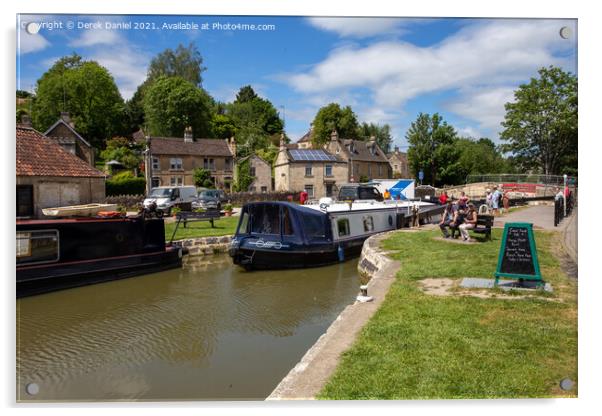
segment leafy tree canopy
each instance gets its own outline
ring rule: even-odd
[[[202,83],[202,72],[207,69],[202,66],[203,59],[198,49],[194,43],[190,43],[186,48],[183,44],[179,44],[175,51],[169,48],[160,53],[152,59],[148,69],[148,74],[147,79],[152,81],[162,76],[172,77],[173,76],[180,77],[196,86],[200,87]]]
[[[312,141],[315,147],[319,148],[328,141],[333,130],[336,130],[341,138],[350,139],[358,139],[359,124],[356,116],[349,105],[343,108],[337,103],[331,103],[319,109],[313,121],[313,134]]]
[[[551,66],[538,70],[539,78],[531,78],[530,83],[521,85],[514,93],[515,101],[505,105],[506,112],[505,119],[502,123],[504,130],[500,136],[506,143],[503,150],[511,153],[520,170],[541,172],[545,174],[575,174],[577,170],[577,141],[578,131],[577,114],[578,110],[577,77],[556,67]]]
[[[137,143],[131,139],[123,137],[114,137],[106,142],[106,147],[100,154],[101,158],[107,161],[112,160],[116,160],[126,167],[128,169],[134,169],[139,167],[142,162],[142,151],[145,145]]]
[[[211,132],[210,98],[206,92],[180,77],[171,77],[161,76],[146,90],[144,98],[144,109],[148,128],[151,135],[175,137],[183,137],[185,127],[192,126],[194,137],[208,137]]]
[[[369,123],[363,122],[359,128],[358,136],[363,140],[367,140],[371,137],[375,137],[378,145],[385,153],[389,153],[391,149],[391,145],[393,140],[391,133],[391,129],[388,124],[380,125],[373,123]]]
[[[196,187],[214,188],[214,184],[211,178],[211,172],[203,168],[196,168],[193,172],[193,181]]]
[[[62,111],[68,111],[75,124],[75,129],[95,147],[104,149],[104,144],[107,139],[123,131],[124,102],[114,81],[108,70],[94,61],[85,61],[79,56],[74,54],[59,59],[37,82],[36,91],[36,98],[33,103],[32,117],[34,126],[37,130],[44,131],[57,121]]]

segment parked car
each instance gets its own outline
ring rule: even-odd
[[[221,211],[222,201],[220,197],[220,192],[223,193],[223,191],[219,190],[210,189],[200,190],[196,199],[193,203],[193,208],[216,209]]]
[[[344,184],[346,185],[341,185],[338,197],[338,200],[342,201],[349,200],[371,200],[382,201],[384,200],[383,196],[380,192],[376,187],[372,185],[354,184]]]
[[[171,214],[171,210],[174,206],[184,204],[191,204],[195,201],[197,196],[195,186],[165,186],[163,187],[157,187],[152,189],[150,195],[144,200],[143,204],[145,208],[149,208],[152,203],[156,203],[156,209],[167,215]]]

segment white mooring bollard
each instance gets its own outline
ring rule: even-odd
[[[373,297],[369,296],[368,295],[368,287],[367,285],[363,285],[361,286],[360,287],[360,295],[357,296],[356,299],[359,302],[369,302],[373,300]]]

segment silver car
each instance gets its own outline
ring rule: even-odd
[[[204,190],[199,192],[196,200],[192,204],[192,208],[214,209],[221,210],[221,203],[218,190]]]

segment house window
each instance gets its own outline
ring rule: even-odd
[[[205,158],[204,161],[204,169],[213,171],[214,169],[215,171],[215,166],[214,159],[210,158]]]
[[[249,189],[250,192],[256,192],[256,187],[254,186],[250,186]]]
[[[30,217],[34,215],[33,196],[33,185],[16,185],[16,217]]]
[[[152,157],[152,169],[156,171],[159,171],[160,169],[160,162],[159,158]]]
[[[349,219],[344,218],[343,219],[339,219],[337,222],[338,233],[339,237],[342,237],[350,235]]]
[[[368,165],[368,175],[371,179],[372,175],[372,172],[371,165]]]
[[[153,177],[151,181],[151,186],[152,188],[159,187],[161,183],[160,178],[158,177]]]
[[[180,158],[171,158],[170,161],[170,170],[182,170],[182,159]]]
[[[314,198],[314,189],[313,185],[305,185],[305,189],[308,194],[308,198]]]
[[[312,176],[312,166],[313,165],[309,164],[307,166],[306,164],[305,171],[305,176]]]
[[[333,184],[326,184],[326,196],[329,197],[333,196]]]
[[[225,161],[225,170],[227,171],[231,171],[232,169],[232,159],[230,158],[226,158]]]
[[[378,171],[379,177],[382,177],[382,170],[383,166],[382,165],[378,165]]]
[[[183,177],[179,176],[175,177],[172,176],[170,180],[170,185],[173,186],[182,186],[183,184]]]
[[[54,230],[39,230],[41,231],[21,232],[17,232],[16,237],[16,264],[31,263],[51,262],[59,260],[59,238],[58,231]]]
[[[263,193],[267,193],[267,186],[261,186],[261,192]]]
[[[250,166],[250,176],[255,177],[256,175],[256,168],[252,166],[251,168]]]
[[[394,168],[397,172],[399,169],[399,165],[395,164],[397,165],[394,165]]]
[[[330,177],[332,177],[333,176],[332,171],[332,165],[325,165],[325,176]]]

